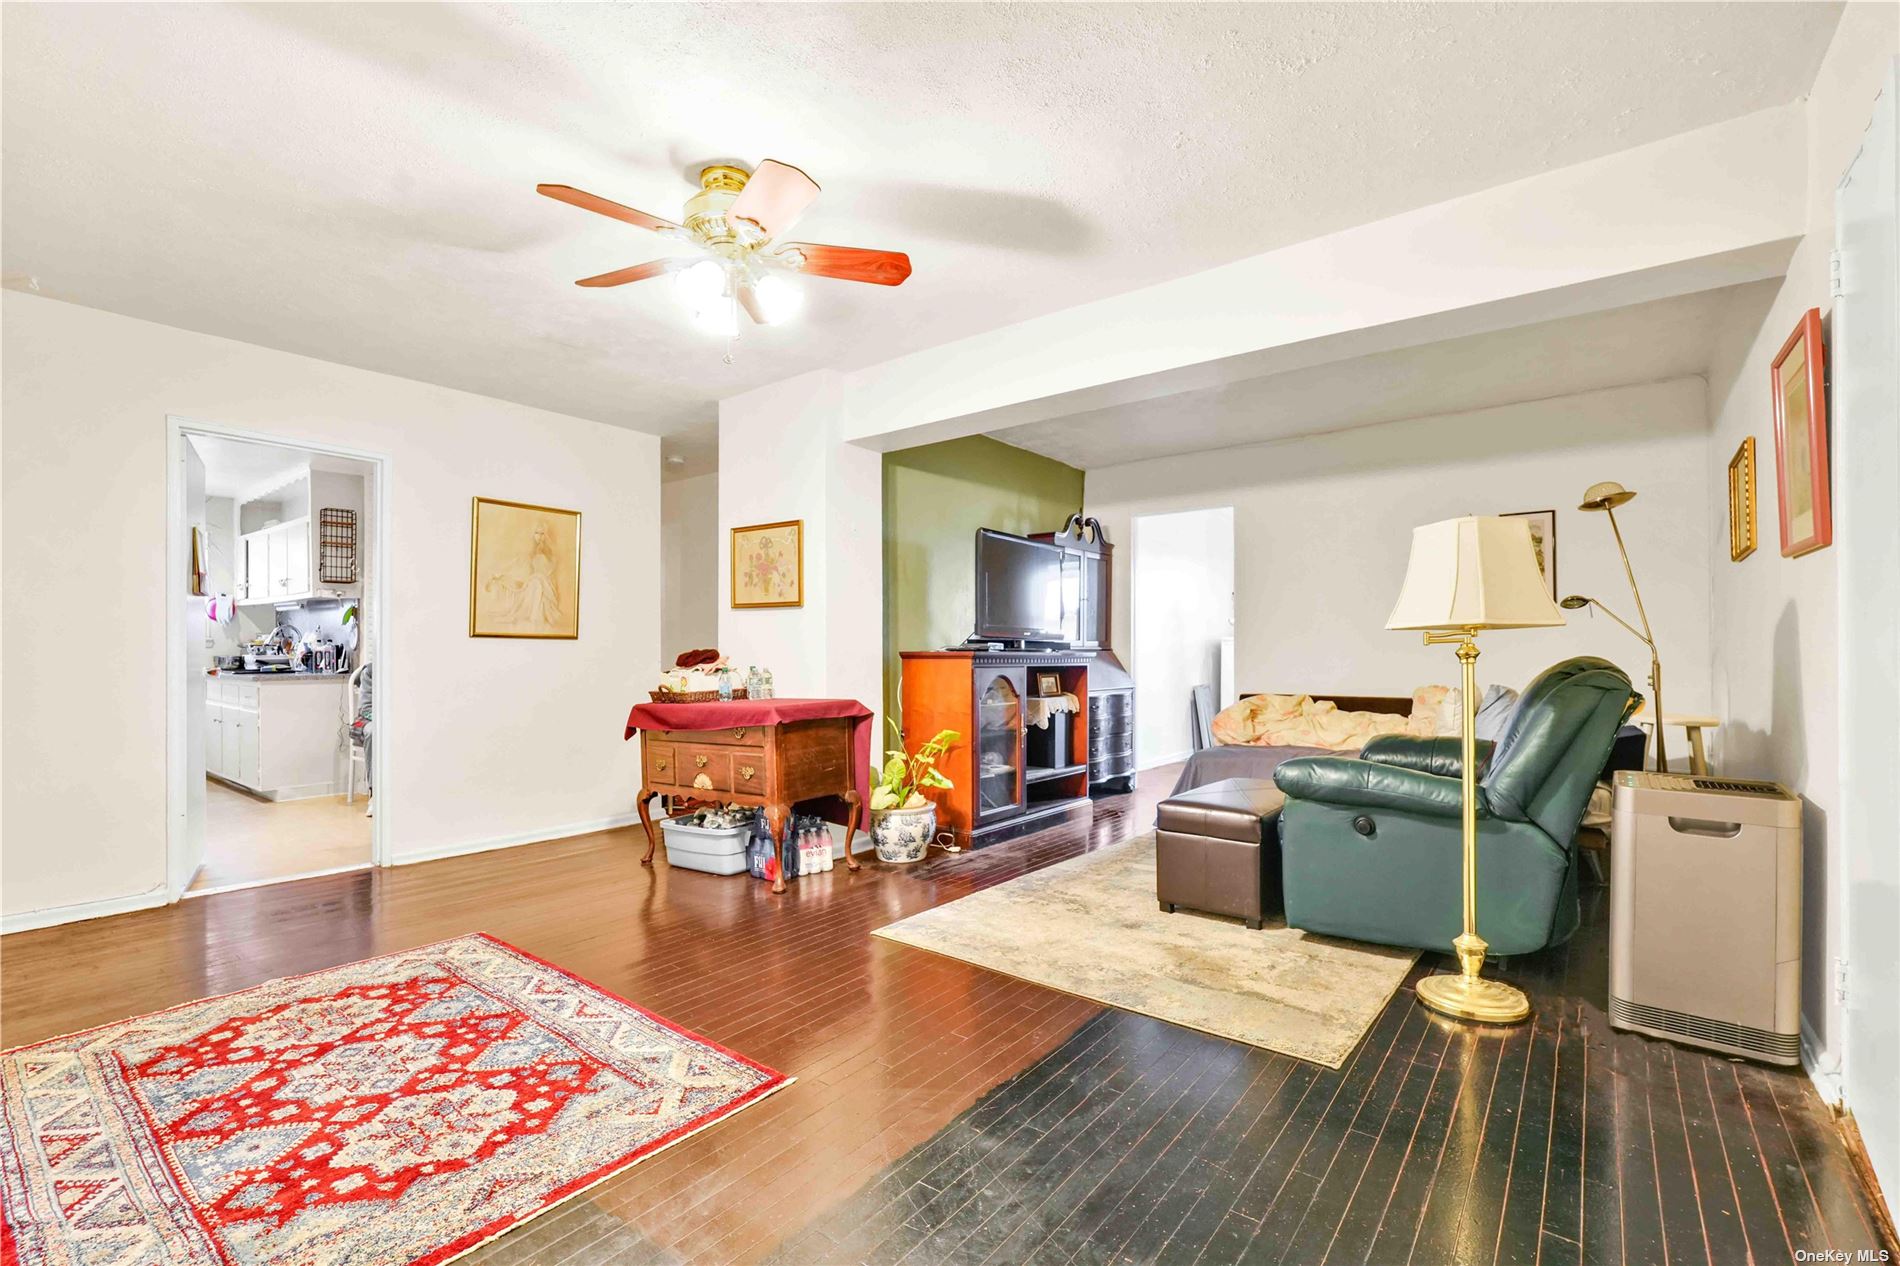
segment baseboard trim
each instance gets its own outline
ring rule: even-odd
[[[0,934],[10,934],[158,907],[167,903],[166,887],[162,884],[144,892],[96,901],[19,912],[0,917]]]
[[[599,819],[483,840],[444,845],[422,850],[403,851],[391,858],[391,865],[398,866],[462,856],[626,827],[639,822],[637,813],[630,812]]]
[[[1844,1087],[1838,1063],[1831,1061],[1829,1067],[1822,1064],[1823,1051],[1805,1016],[1800,1021],[1800,1051],[1801,1065],[1823,1101],[1831,1108],[1839,1109],[1844,1100]]]
[[[1158,757],[1148,759],[1140,763],[1139,770],[1144,771],[1163,766],[1187,762],[1192,755],[1192,751],[1184,750],[1177,753],[1166,754]]]

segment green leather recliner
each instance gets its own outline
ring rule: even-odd
[[[1462,835],[1461,740],[1385,736],[1368,742],[1359,757],[1307,757],[1280,764],[1274,779],[1287,798],[1280,820],[1285,916],[1290,927],[1357,940],[1443,951],[1462,930]],[[1478,821],[1478,932],[1495,956],[1531,952],[1568,939],[1578,922],[1575,833],[1618,730],[1640,701],[1625,673],[1606,660],[1579,656],[1544,671],[1524,692],[1503,737],[1495,745],[1479,744]]]

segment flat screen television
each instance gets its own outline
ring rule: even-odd
[[[975,638],[985,640],[1066,641],[1063,617],[1062,570],[1064,552],[1054,545],[988,529],[978,529],[975,545]]]

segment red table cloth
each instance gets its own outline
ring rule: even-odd
[[[853,719],[853,763],[861,809],[867,815],[870,798],[871,709],[853,699],[825,699],[772,698],[694,703],[641,703],[631,708],[623,738],[629,739],[640,730],[714,730],[741,727],[755,727],[831,718]],[[847,809],[841,798],[835,807],[841,821]],[[868,815],[857,824],[859,830],[868,830]]]

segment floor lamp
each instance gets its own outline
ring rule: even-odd
[[[1529,998],[1513,986],[1480,976],[1488,947],[1477,931],[1476,664],[1479,653],[1476,636],[1480,630],[1560,626],[1565,618],[1552,597],[1537,558],[1527,521],[1518,517],[1468,516],[1415,527],[1406,576],[1386,628],[1423,631],[1426,645],[1455,644],[1462,669],[1462,802],[1463,932],[1451,943],[1460,965],[1460,974],[1427,976],[1415,986],[1419,999],[1433,1010],[1461,1019],[1512,1024],[1529,1016]]]
[[[1600,482],[1587,489],[1579,510],[1607,513],[1630,586],[1641,627],[1640,631],[1596,599],[1580,595],[1566,596],[1561,605],[1567,609],[1580,609],[1586,606],[1595,606],[1645,643],[1651,653],[1650,686],[1650,704],[1653,708],[1655,743],[1655,769],[1660,772],[1668,769],[1662,707],[1661,671],[1658,652],[1615,514],[1615,508],[1632,500],[1637,494],[1614,482]]]

